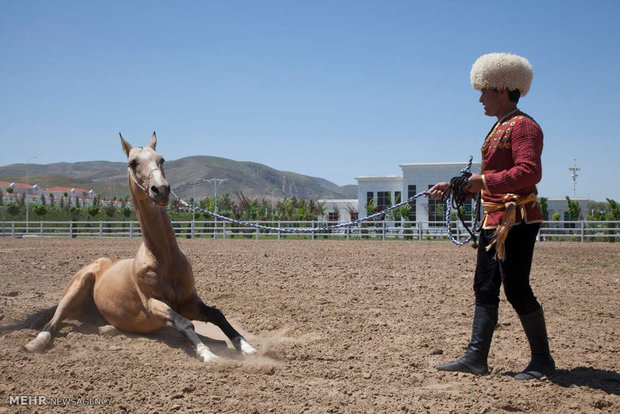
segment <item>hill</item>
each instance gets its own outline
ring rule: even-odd
[[[208,156],[193,156],[166,162],[165,171],[173,191],[180,197],[187,200],[193,197],[195,183],[196,199],[212,195],[213,185],[203,180],[211,178],[226,179],[218,189],[218,194],[228,193],[233,197],[240,192],[249,197],[272,197],[279,198],[294,196],[298,198],[311,199],[357,198],[357,185],[339,186],[325,179],[284,171],[280,171],[258,163],[236,161],[224,158]],[[129,194],[126,175],[126,164],[121,162],[91,161],[87,162],[43,164],[28,164],[29,183],[36,183],[43,188],[54,186],[76,186],[94,190],[106,198],[110,196],[122,197]],[[6,166],[0,166],[0,181],[25,181],[26,164],[13,164]]]

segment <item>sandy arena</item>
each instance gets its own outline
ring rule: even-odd
[[[452,413],[577,413],[620,412],[620,243],[538,243],[531,277],[534,291],[545,308],[552,351],[559,369],[556,376],[539,381],[516,382],[509,376],[525,367],[529,356],[528,344],[518,318],[503,296],[489,360],[491,375],[481,377],[436,371],[435,365],[461,356],[469,340],[473,309],[474,250],[445,242],[184,240],[179,244],[193,263],[198,293],[207,304],[219,307],[259,350],[259,355],[239,360],[224,343],[222,335],[210,326],[197,325],[198,332],[214,339],[212,348],[222,362],[205,364],[196,359],[190,343],[171,329],[148,337],[129,334],[99,335],[96,325],[67,320],[44,354],[27,354],[20,348],[38,333],[29,329],[0,333],[0,413],[81,411],[101,413],[235,412],[240,413]],[[132,257],[140,242],[136,239],[4,239],[0,239],[0,324],[25,318],[37,310],[56,305],[73,273],[101,255],[116,258]],[[106,403],[110,405],[58,407],[9,405],[12,397],[24,395],[74,399],[73,404]]]

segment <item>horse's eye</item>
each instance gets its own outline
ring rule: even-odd
[[[129,165],[130,168],[135,169],[138,163],[136,163],[138,162],[134,159],[130,161],[128,165]]]
[[[163,157],[160,162],[160,165],[163,165],[165,163],[165,159]]]

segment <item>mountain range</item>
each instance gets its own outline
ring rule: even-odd
[[[180,159],[166,162],[164,169],[172,189],[180,198],[188,200],[194,196],[194,184],[197,200],[213,195],[213,185],[205,180],[211,178],[226,179],[218,188],[218,195],[227,193],[232,197],[241,193],[248,197],[271,198],[296,197],[300,199],[350,199],[357,198],[357,185],[339,186],[325,179],[284,171],[280,171],[259,163],[232,160],[213,156],[191,156]],[[43,188],[57,186],[78,187],[97,192],[104,198],[129,195],[126,172],[128,168],[124,162],[88,161],[86,162],[42,164],[28,164],[28,182]],[[26,164],[12,164],[0,167],[0,181],[26,182]]]

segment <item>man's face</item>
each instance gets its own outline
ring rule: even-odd
[[[507,91],[503,90],[483,89],[480,96],[479,101],[483,104],[485,115],[490,116],[497,116],[500,110],[505,103],[505,101],[508,97]]]

